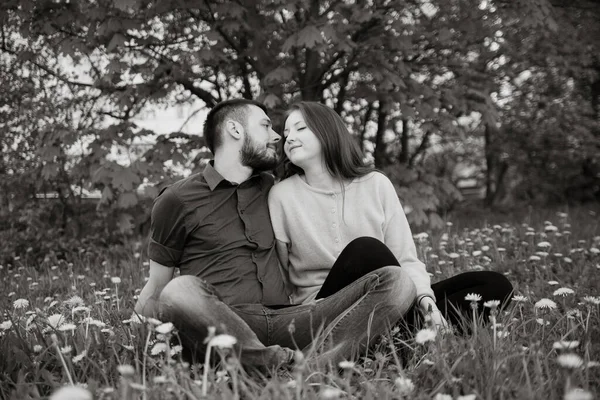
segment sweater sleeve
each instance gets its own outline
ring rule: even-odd
[[[434,293],[431,287],[431,280],[426,268],[425,264],[418,259],[416,248],[408,222],[396,192],[390,180],[384,177],[385,181],[381,185],[381,194],[384,205],[384,211],[386,215],[386,220],[384,228],[384,242],[396,257],[403,269],[405,269],[413,281],[417,291],[417,296],[428,295],[435,299]]]
[[[280,241],[288,244],[290,241],[286,224],[285,213],[283,208],[284,200],[284,192],[280,186],[276,185],[269,192],[268,200],[269,212],[275,238]]]

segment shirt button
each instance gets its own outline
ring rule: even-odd
[[[239,210],[240,214],[244,214],[245,210],[243,209],[241,209]]]
[[[335,242],[338,243],[339,243],[340,239],[339,241],[339,238],[335,238]]]
[[[332,214],[335,214],[336,213],[336,209],[334,208],[331,209]]]
[[[334,228],[337,226],[336,223],[333,223],[332,226]]]

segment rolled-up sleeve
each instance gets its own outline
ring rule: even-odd
[[[186,240],[187,231],[185,225],[185,212],[183,202],[170,190],[168,189],[163,192],[155,199],[152,211],[151,218],[150,238],[148,252],[150,259],[160,264],[170,267],[177,267],[181,258]]]

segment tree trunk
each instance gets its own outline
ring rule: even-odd
[[[495,161],[493,145],[493,129],[489,123],[486,123],[484,132],[485,146],[486,176],[486,183],[485,203],[487,206],[491,206],[494,200],[496,192],[496,186],[494,181],[495,165]]]
[[[402,119],[402,130],[400,138],[401,145],[401,149],[398,160],[400,164],[407,164],[409,160],[409,138],[410,134],[409,127],[407,119]]]
[[[384,167],[386,162],[386,148],[384,141],[384,137],[387,126],[387,116],[386,103],[384,99],[380,98],[379,100],[378,119],[376,136],[375,141],[374,157],[375,167],[379,169]]]

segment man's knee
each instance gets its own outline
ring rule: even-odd
[[[387,266],[376,270],[382,283],[390,286],[390,300],[395,301],[405,302],[408,300],[414,300],[416,297],[416,288],[413,281],[406,271],[397,266]]]
[[[159,302],[161,310],[168,308],[176,308],[189,304],[191,299],[194,299],[195,307],[199,307],[198,301],[204,298],[212,298],[217,297],[216,293],[212,287],[209,284],[197,277],[191,276],[180,276],[171,280],[162,290],[159,298]]]

